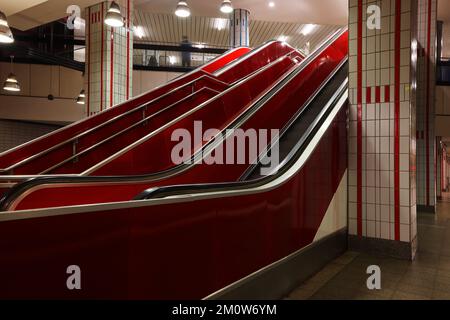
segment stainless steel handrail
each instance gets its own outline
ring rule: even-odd
[[[74,141],[78,140],[83,137],[127,116],[133,113],[140,111],[145,108],[155,103],[172,94],[177,91],[181,90],[187,87],[192,86],[197,82],[206,79],[212,80],[227,86],[228,87],[230,85],[223,82],[208,75],[204,75],[179,87],[175,88],[156,98],[152,100],[125,112],[102,123],[94,127],[68,139],[51,147],[13,164],[9,167],[0,170],[0,172],[9,172],[22,165],[47,154],[52,151]]]
[[[95,149],[101,145],[108,142],[117,137],[131,130],[159,115],[164,112],[168,111],[181,103],[191,98],[197,94],[204,91],[208,91],[212,92],[216,94],[220,94],[220,92],[215,90],[208,87],[205,87],[187,96],[181,100],[174,103],[165,108],[158,111],[154,113],[149,116],[142,119],[130,126],[95,144],[79,152],[59,163],[38,174],[41,175],[45,174],[48,172],[52,171],[69,162]]]
[[[158,86],[147,92],[142,93],[124,102],[117,104],[110,108],[103,110],[96,115],[102,114],[108,112],[114,108],[119,107],[130,102],[138,99],[155,91],[159,90],[168,85],[181,79],[189,76],[195,73],[200,71],[207,66],[215,62],[226,55],[241,49],[245,47],[239,47],[237,48],[233,48],[227,51],[223,54],[211,60],[206,64],[200,67],[173,79],[164,84]],[[82,119],[80,120],[51,132],[29,141],[23,144],[10,149],[0,153],[0,157],[1,157],[17,150],[31,144],[44,139],[54,134],[62,131],[66,129],[75,126],[87,119]]]

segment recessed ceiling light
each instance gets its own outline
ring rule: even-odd
[[[312,33],[316,27],[316,25],[314,24],[307,24],[301,29],[300,33],[304,35],[305,36],[306,36]]]
[[[284,35],[280,35],[282,36],[279,36],[277,40],[281,42],[286,42],[288,38],[288,37]]]
[[[144,30],[142,26],[135,26],[134,29],[134,34],[141,39],[145,36],[145,34]]]
[[[274,8],[275,6],[275,2],[272,1],[268,3],[268,5],[270,8]]]

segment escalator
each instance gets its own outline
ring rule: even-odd
[[[327,210],[347,168],[347,99],[348,95],[347,32],[342,30],[327,41],[233,123],[233,128],[280,128],[280,139],[267,144],[268,154],[279,148],[279,163],[269,175],[261,176],[260,169],[265,166],[265,154],[259,154],[252,165],[208,166],[197,163],[197,158],[210,155],[224,141],[213,140],[193,156],[193,162],[157,175],[144,182],[140,176],[126,181],[117,177],[39,178],[27,182],[3,199],[1,205],[4,210],[43,208],[57,206],[70,196],[91,194],[95,204],[1,213],[0,269],[4,279],[0,297],[17,298],[38,297],[128,299],[199,299],[219,294],[226,297],[227,288],[252,274],[276,263],[312,243]],[[87,287],[76,293],[61,289],[60,279],[54,275],[75,263],[88,270]],[[99,197],[112,192],[118,201],[105,203]],[[184,171],[193,176],[185,181],[179,179]],[[49,196],[57,200],[46,203],[38,201]]]
[[[222,93],[230,94],[250,78],[253,78],[264,69],[268,69],[267,63],[277,69],[271,74],[267,73],[266,78],[275,77],[281,72],[279,58],[293,53],[294,49],[279,42],[271,41],[250,52],[245,49],[238,49],[226,54],[221,58],[215,60],[199,70],[178,79],[145,95],[146,99],[155,98],[147,102],[140,104],[142,97],[137,98],[127,103],[108,110],[92,118],[85,120],[19,147],[0,155],[0,164],[4,167],[0,171],[9,176],[1,177],[1,188],[5,191],[16,183],[34,175],[71,174],[87,175],[91,166],[111,156],[133,142],[158,128],[158,124],[170,122],[189,110],[208,101],[212,102],[216,98],[222,97]],[[303,56],[296,54],[295,59],[302,60]],[[260,85],[260,90],[266,89]],[[237,58],[239,54],[246,53]],[[214,72],[211,76],[208,72]]]
[[[340,31],[334,35],[314,53],[295,67],[267,93],[251,104],[226,128],[221,128],[221,119],[228,117],[213,112],[197,117],[189,117],[168,126],[152,139],[138,142],[126,149],[114,163],[101,163],[94,177],[40,177],[18,184],[7,193],[0,202],[0,210],[8,211],[114,202],[130,201],[140,190],[161,186],[196,183],[211,183],[237,180],[248,169],[245,164],[226,166],[219,165],[211,166],[202,161],[203,156],[213,152],[215,140],[211,139],[193,156],[196,160],[188,165],[182,164],[157,173],[145,174],[156,162],[171,164],[171,151],[176,144],[169,135],[177,128],[188,128],[188,132],[193,132],[195,120],[199,119],[207,122],[206,128],[219,128],[223,132],[238,128],[244,130],[255,128],[262,129],[282,129],[295,114],[301,110],[308,100],[342,61],[347,53],[347,32]],[[238,104],[235,99],[244,99],[232,94],[224,104],[228,111]],[[156,157],[151,157],[152,150],[166,150]],[[111,172],[120,172],[129,176],[106,176]],[[131,168],[128,173],[125,168]]]

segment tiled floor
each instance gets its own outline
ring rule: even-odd
[[[414,262],[399,260],[391,258],[371,256],[363,253],[347,252],[328,265],[321,271],[290,294],[287,299],[297,300],[310,299],[316,300],[325,299],[399,299],[416,300],[441,299],[450,300],[450,194],[446,194],[443,199],[438,205],[436,214],[419,213],[418,220],[418,240],[419,246],[417,255]],[[381,290],[369,290],[366,285],[367,277],[366,270],[369,265],[378,265],[381,269]]]

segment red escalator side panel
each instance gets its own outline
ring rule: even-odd
[[[339,185],[347,166],[347,149],[346,108],[342,108],[303,167],[286,183],[268,192],[224,198],[217,198],[162,205],[149,206],[2,222],[0,226],[0,252],[0,275],[2,282],[0,298],[121,299],[200,299],[310,244]],[[79,265],[82,271],[82,290],[68,291],[65,285],[67,277],[66,270],[69,265]]]
[[[204,71],[210,73],[216,72],[218,69],[222,68],[228,64],[229,63],[235,60],[251,51],[251,49],[247,47],[243,47],[235,50],[230,53],[219,58],[207,65],[200,69]]]
[[[10,210],[24,210],[34,208],[41,208],[122,201],[130,200],[141,191],[151,187],[182,184],[223,182],[224,181],[236,181],[247,167],[246,165],[237,165],[229,166],[219,165],[215,166],[199,165],[184,174],[156,182],[147,182],[117,183],[111,186],[106,184],[66,185],[58,185],[42,186],[38,189],[32,190],[25,196],[17,201]],[[266,128],[279,128],[291,116],[295,109],[301,106],[317,88],[318,84],[322,82],[347,54],[348,33],[345,33],[317,59],[298,76],[298,80],[293,82],[287,87],[283,89],[283,94],[277,95],[271,103],[272,109],[260,110],[246,128],[258,128],[263,123],[274,125]],[[152,148],[137,150],[132,154],[122,157],[120,162],[114,162],[115,168],[108,167],[109,171],[102,171],[96,172],[97,175],[106,174],[110,172],[118,172],[131,163],[139,164],[133,170],[134,174],[142,172],[140,168],[150,169],[145,167],[148,163],[148,150],[158,150],[168,146],[155,143]],[[230,100],[226,102],[226,106],[235,106],[235,101],[243,101],[245,97],[231,95]],[[179,122],[181,128],[192,128],[193,119],[188,122]],[[270,112],[279,110],[281,106],[287,106],[290,112]],[[223,114],[216,113],[211,121],[219,119]],[[158,157],[170,157],[170,151],[165,154],[158,154]],[[166,141],[170,141],[171,130],[167,132]],[[214,128],[216,123],[212,122],[210,127]]]
[[[10,151],[8,151],[0,155],[0,168],[6,168],[33,155],[49,148],[87,130],[107,121],[121,114],[156,98],[178,87],[204,75],[211,74],[203,69],[214,71],[224,66],[230,62],[248,52],[249,48],[240,48],[229,53],[205,66],[201,69],[196,70],[177,79],[142,95],[127,101],[112,108],[106,110],[96,115],[83,120],[55,132],[45,137],[32,141]]]
[[[168,169],[174,166],[171,156],[171,152],[175,146],[180,142],[172,140],[172,135],[177,129],[182,130],[187,130],[191,137],[195,137],[194,128],[195,121],[201,121],[203,126],[203,130],[214,128],[220,130],[224,128],[243,111],[288,70],[293,66],[292,59],[285,57],[270,68],[265,70],[248,81],[228,91],[218,99],[181,120],[178,121],[160,133],[118,157],[94,172],[90,175],[96,176],[121,175],[140,175],[152,173]],[[193,146],[195,152],[205,143],[200,143]],[[158,157],[153,154],[156,149],[158,153]]]

